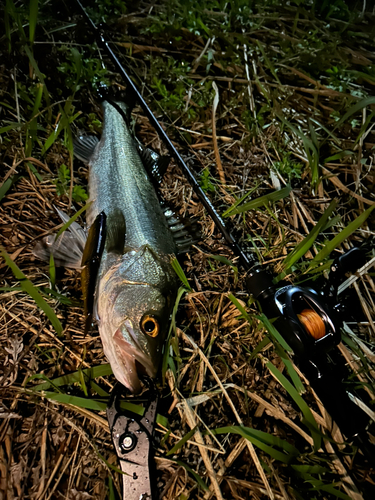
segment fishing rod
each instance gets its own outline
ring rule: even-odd
[[[233,251],[239,258],[240,264],[248,271],[253,267],[254,263],[241,248],[221,217],[199,184],[193,172],[183,159],[162,127],[157,119],[152,112],[136,86],[125,70],[108,43],[105,39],[103,30],[95,25],[80,1],[76,0],[80,8],[84,14],[95,35],[96,41],[99,47],[103,48],[115,66],[117,70],[127,85],[127,89],[134,97],[138,102],[144,113],[156,131],[171,155],[177,163],[186,176],[194,191]]]
[[[199,184],[192,170],[183,159],[158,121],[105,38],[103,30],[96,26],[79,0],[76,0],[92,30],[98,45],[108,56],[127,85],[127,89],[138,103],[170,153],[187,178],[194,191],[225,239],[247,274],[246,279],[247,289],[257,300],[266,316],[276,319],[273,324],[293,350],[298,365],[349,442],[355,443],[369,460],[375,461],[374,446],[370,445],[367,432],[371,419],[355,402],[356,396],[346,389],[343,382],[347,377],[346,367],[342,357],[336,347],[341,341],[340,329],[343,321],[340,314],[341,307],[338,298],[338,286],[345,278],[345,272],[355,272],[362,264],[365,257],[362,251],[355,248],[335,260],[331,267],[331,284],[326,291],[318,292],[312,288],[284,284],[274,285],[274,276],[262,268],[258,262],[244,252],[227,226]]]

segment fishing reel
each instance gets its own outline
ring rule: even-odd
[[[287,285],[277,289],[273,283],[272,276],[268,272],[256,269],[248,278],[247,282],[249,291],[257,300],[261,306],[262,310],[268,318],[276,318],[274,325],[293,350],[298,358],[306,358],[328,351],[339,343],[341,339],[338,319],[333,308],[329,307],[322,297],[312,288],[291,285]]]
[[[343,322],[344,307],[338,298],[338,287],[344,281],[346,272],[354,272],[365,263],[365,254],[361,249],[353,248],[332,262],[329,279],[319,292],[311,287],[290,285],[276,286],[273,282],[273,276],[259,267],[253,269],[247,277],[248,290],[257,300],[264,314],[273,321],[275,327],[293,350],[296,363],[309,380],[311,385],[348,440],[356,440],[365,451],[366,455],[375,458],[374,446],[369,445],[366,430],[369,425],[369,417],[354,401],[356,396],[344,385],[349,375],[345,362],[338,349],[334,349],[341,341],[341,329]]]
[[[248,290],[260,304],[264,313],[270,318],[276,318],[275,326],[289,344],[298,358],[311,358],[328,352],[341,341],[340,329],[342,325],[342,315],[345,308],[338,298],[338,289],[347,272],[354,272],[365,263],[365,254],[360,248],[353,248],[333,261],[330,270],[329,278],[319,291],[309,286],[297,286],[288,284],[280,287],[274,284],[272,275],[259,267],[254,268],[247,277]]]

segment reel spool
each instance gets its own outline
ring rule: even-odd
[[[313,337],[316,341],[322,338],[326,335],[326,327],[324,321],[318,313],[311,309],[305,309],[299,314],[296,315],[300,321],[309,335]]]

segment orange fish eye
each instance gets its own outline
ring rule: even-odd
[[[154,316],[148,315],[146,315],[142,318],[140,326],[142,331],[146,334],[152,337],[156,337],[159,333],[159,324],[157,320]]]

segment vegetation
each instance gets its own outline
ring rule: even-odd
[[[332,260],[351,247],[363,245],[371,262],[374,225],[375,69],[373,12],[363,3],[297,0],[285,3],[278,0],[142,1],[96,0],[88,11],[95,23],[102,23],[111,46],[186,159],[192,160],[198,180],[245,250],[281,280],[324,288]],[[87,168],[73,157],[73,137],[82,130],[100,135],[102,119],[97,90],[108,84],[123,90],[124,83],[99,48],[78,8],[62,2],[6,1],[2,11],[3,26],[0,47],[2,57],[0,146],[2,177],[0,189],[1,245],[1,433],[2,495],[6,498],[117,498],[121,482],[104,412],[114,380],[104,356],[96,328],[85,337],[79,274],[37,261],[31,251],[37,239],[66,228],[75,219],[83,225],[87,199]],[[364,499],[373,497],[373,468],[354,447],[335,445],[343,440],[339,432],[332,434],[328,416],[293,361],[291,349],[248,294],[243,270],[193,193],[185,178],[172,162],[160,187],[164,200],[180,214],[200,219],[203,241],[173,265],[183,284],[174,311],[159,382],[162,399],[158,419],[156,455],[157,483],[162,498],[194,499],[203,498]],[[375,288],[370,264],[342,294],[350,308],[340,351],[349,365],[347,384],[365,389],[369,396],[368,411],[373,413]],[[138,106],[133,111],[134,132],[143,143],[163,153],[163,146]],[[64,210],[72,219],[63,226],[54,207]],[[128,399],[134,411],[142,411],[138,400]]]

